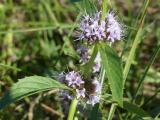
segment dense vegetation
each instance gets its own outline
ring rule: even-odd
[[[74,70],[82,72],[85,77],[85,72],[88,72],[90,67],[85,67],[79,63],[79,56],[76,49],[80,41],[75,41],[80,21],[81,21],[83,12],[94,12],[94,9],[102,9],[100,2],[100,0],[89,0],[89,2],[85,0],[1,0],[0,3],[0,83],[0,94],[1,98],[0,103],[0,120],[50,120],[67,119],[68,112],[63,105],[64,101],[61,100],[60,95],[57,88],[61,88],[70,89],[62,84],[57,83],[58,80],[51,82],[50,79],[56,79],[58,74]],[[160,0],[125,0],[103,0],[107,2],[107,8],[114,11],[123,25],[124,33],[123,40],[113,43],[111,48],[107,44],[98,44],[99,48],[104,48],[104,45],[108,46],[104,53],[103,49],[99,52],[105,56],[101,57],[111,62],[115,60],[117,65],[119,62],[117,59],[120,58],[123,68],[123,72],[124,86],[119,89],[108,82],[114,73],[118,71],[113,69],[122,70],[115,66],[102,61],[105,69],[108,70],[108,66],[113,66],[111,74],[107,73],[107,75],[111,77],[105,77],[102,93],[103,94],[99,103],[93,106],[87,106],[83,100],[77,107],[77,111],[75,113],[75,119],[82,119],[99,120],[103,119],[128,120],[141,120],[145,119],[149,120],[153,119],[160,120],[160,66]],[[17,88],[12,86],[20,79],[25,80],[17,87],[26,87],[24,83],[27,81],[29,82],[28,87],[34,86],[35,79],[44,82],[50,86],[38,86],[39,88],[29,94],[15,98],[6,92]],[[123,90],[123,101],[119,98],[118,93],[115,95],[114,89],[117,93],[118,90]],[[118,58],[112,58],[111,55],[106,59],[107,54],[112,53]],[[37,77],[39,76],[43,76],[45,78]],[[27,95],[34,94],[31,97]],[[20,102],[16,100],[21,99]],[[27,76],[33,76],[31,78]]]

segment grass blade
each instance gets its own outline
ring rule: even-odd
[[[146,12],[148,6],[150,2],[150,0],[147,0],[146,5],[145,3],[145,8],[143,12],[140,20],[139,29],[138,30],[132,46],[131,50],[130,50],[128,58],[124,68],[123,74],[124,76],[124,83],[125,85],[125,81],[129,72],[129,70],[131,66],[135,53],[138,46],[141,40],[141,37],[140,39],[143,30],[144,20],[145,20]]]
[[[159,45],[155,52],[151,58],[149,63],[145,70],[143,75],[138,83],[138,84],[135,94],[135,100],[137,96],[143,81],[144,81],[145,77],[148,72],[149,69],[154,62],[157,56],[160,51],[160,47]]]

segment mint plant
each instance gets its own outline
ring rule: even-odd
[[[58,72],[58,75],[53,78],[38,76],[31,76],[21,79],[11,87],[9,91],[0,99],[0,109],[11,103],[22,99],[28,96],[50,90],[57,89],[62,103],[65,101],[68,106],[68,110],[66,116],[67,120],[74,120],[75,117],[81,119],[86,118],[92,120],[103,119],[113,120],[114,116],[116,110],[120,119],[121,117],[120,110],[124,110],[128,111],[126,115],[126,119],[131,116],[132,119],[135,114],[143,119],[152,119],[152,117],[146,112],[135,104],[136,98],[141,85],[144,79],[145,75],[142,78],[137,88],[135,98],[130,99],[125,95],[125,87],[126,81],[135,53],[137,47],[139,43],[139,39],[143,28],[145,17],[146,10],[150,1],[146,2],[143,14],[141,16],[138,30],[134,41],[126,61],[123,60],[123,52],[121,56],[118,52],[114,47],[114,44],[117,44],[125,38],[125,23],[120,21],[117,15],[118,11],[116,13],[110,5],[108,0],[70,0],[74,3],[80,8],[80,18],[77,22],[77,26],[75,25],[76,29],[74,30],[75,36],[74,42],[77,46],[73,51],[78,55],[75,55],[79,62],[76,66],[78,66],[74,69],[66,68],[66,70]],[[110,110],[107,115],[99,118],[98,114],[94,119],[93,116],[85,115],[84,111],[91,109],[89,113],[99,113],[100,109],[107,102],[110,106]],[[151,60],[152,60],[145,72],[147,73],[148,69],[155,59],[159,51],[159,48],[156,53]],[[83,108],[83,111],[78,108]],[[79,113],[83,115],[81,117]],[[94,4],[97,2],[99,4]],[[131,112],[133,115],[130,115]]]

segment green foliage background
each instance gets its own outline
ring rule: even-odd
[[[76,34],[74,30],[77,25],[80,13],[80,9],[78,5],[68,0],[1,0],[0,3],[0,95],[2,96],[17,80],[26,76],[39,75],[53,77],[57,75],[57,73],[68,69],[76,69],[76,64],[78,64],[77,53],[75,52],[76,42],[74,42]],[[160,0],[151,1],[147,11],[146,19],[144,23],[144,28],[142,32],[141,39],[142,39],[137,49],[134,61],[128,76],[125,88],[125,97],[129,98],[129,100],[132,100],[135,93],[135,89],[139,80],[144,72],[145,67],[147,66],[152,55],[160,43]],[[50,91],[42,94],[32,96],[11,105],[0,111],[0,120],[20,120],[31,119],[33,114],[33,120],[44,120],[61,119],[62,108],[59,99],[57,91]],[[128,56],[129,50],[135,37],[138,27],[136,24],[139,14],[143,12],[144,0],[125,0],[127,1],[119,0],[113,0],[111,5],[118,15],[120,20],[125,24],[125,32],[124,41],[113,44],[120,56],[122,52],[124,63]],[[137,98],[136,103],[153,116],[158,118],[157,114],[160,114],[160,97],[159,93],[160,81],[160,56],[159,54],[154,63],[145,77],[140,94]],[[110,107],[107,103],[102,110],[102,116],[106,118],[106,113]],[[122,113],[118,116],[131,116],[130,114],[126,114],[126,111],[120,109],[117,113]],[[46,105],[59,113],[57,114],[46,109]],[[138,120],[141,118],[134,118]]]

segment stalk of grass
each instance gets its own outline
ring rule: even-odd
[[[102,7],[102,21],[106,19],[105,18],[107,11],[107,1],[109,0],[103,0]]]
[[[49,15],[53,21],[56,25],[59,25],[59,23],[54,13],[51,9],[50,5],[48,4],[46,4],[48,3],[42,0],[41,2],[42,2],[46,9]]]
[[[78,100],[75,98],[74,98],[71,103],[69,111],[69,114],[67,120],[74,120],[74,116],[76,111],[77,103],[78,105]]]
[[[146,0],[145,4],[146,3],[144,6],[145,6],[140,20],[139,27],[134,40],[132,47],[129,53],[129,55],[126,62],[123,73],[124,75],[124,83],[122,84],[125,84],[126,79],[130,69],[132,62],[133,61],[136,50],[141,40],[140,36],[141,37],[142,30],[143,32],[143,27],[146,14],[147,8],[150,2],[150,0]]]
[[[110,110],[108,118],[108,120],[112,120],[114,116],[114,111],[115,113],[116,107],[117,105],[114,103],[113,103]]]
[[[14,30],[14,29],[10,32],[12,33],[23,33],[30,32],[34,32],[48,30],[62,29],[73,28],[73,26],[71,25],[65,24],[61,24],[59,25],[52,26],[42,27],[33,28],[23,29],[18,29]],[[8,31],[0,31],[0,34],[4,34],[8,33]]]
[[[123,85],[125,85],[125,82],[127,78],[130,68],[132,64],[132,62],[134,58],[136,50],[137,49],[140,42],[141,42],[141,37],[140,39],[143,30],[144,20],[145,20],[146,12],[150,2],[150,0],[146,0],[144,6],[144,8],[141,15],[139,25],[137,22],[136,24],[138,25],[136,25],[138,28],[138,30],[136,34],[135,38],[133,42],[132,47],[130,50],[129,55],[127,58],[127,59],[123,72],[123,79],[124,77]],[[128,118],[130,114],[128,113],[127,113],[124,119],[128,119]],[[137,18],[139,18],[138,16]]]
[[[100,80],[101,84],[101,88],[102,87],[104,82],[105,76],[105,68],[104,70],[103,65],[100,73],[100,78],[101,82]]]
[[[138,85],[136,89],[134,100],[136,99],[142,85],[142,83],[144,80],[149,70],[149,69],[154,62],[156,58],[160,51],[160,46],[158,46],[158,47],[151,58],[150,61],[145,69],[144,73],[138,83]]]

